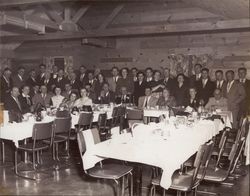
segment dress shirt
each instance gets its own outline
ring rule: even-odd
[[[227,84],[227,94],[229,92],[234,82],[234,80],[231,81],[231,82]]]
[[[217,81],[216,83],[216,87],[220,89],[221,89],[224,81],[222,79],[221,81]]]
[[[209,79],[202,79],[203,89],[205,87],[208,80]]]
[[[56,95],[51,98],[52,102],[52,105],[57,108],[61,106],[60,105],[62,102],[64,98],[62,95]]]

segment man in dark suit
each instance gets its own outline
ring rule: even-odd
[[[117,105],[118,104],[122,104],[120,103],[125,104],[132,103],[132,98],[131,94],[128,94],[127,89],[124,85],[122,88],[121,86],[121,94],[117,96],[115,101]]]
[[[32,112],[33,111],[32,106],[32,101],[30,95],[29,96],[30,91],[30,87],[26,85],[27,86],[23,86],[22,91],[23,92],[19,95],[20,105],[21,103],[22,112],[23,114]]]
[[[19,67],[17,71],[17,74],[12,77],[13,82],[13,86],[18,87],[20,90],[25,84],[24,76],[25,72],[25,71],[24,67]]]
[[[145,81],[144,80],[144,73],[142,72],[138,72],[137,74],[137,78],[138,78],[137,82],[134,83],[134,93],[133,95],[134,99],[134,103],[137,107],[138,106],[138,102],[139,98],[140,97],[145,95],[145,89],[147,85]]]
[[[1,102],[4,102],[5,97],[9,94],[13,86],[12,78],[11,77],[11,73],[12,73],[10,69],[9,68],[5,68],[3,71],[3,75],[1,77],[1,92],[0,94]]]
[[[16,113],[20,113],[20,114],[22,113],[22,109],[21,104],[19,98],[18,98],[20,94],[19,92],[19,88],[17,87],[12,87],[10,94],[8,97],[6,97],[4,104],[5,109],[12,112]]]
[[[69,81],[71,85],[73,90],[78,90],[79,91],[81,87],[80,81],[78,80],[75,72],[74,72],[70,74],[70,81]]]
[[[150,67],[149,67],[145,69],[145,73],[146,77],[145,78],[146,86],[151,88],[153,79],[153,69]]]
[[[78,80],[80,81],[81,85],[81,87],[83,87],[87,84],[85,83],[88,83],[88,77],[86,72],[87,70],[85,66],[83,65],[82,65],[79,70],[80,72],[80,74]]]
[[[217,70],[215,73],[215,78],[216,78],[215,82],[216,88],[221,90],[221,93],[223,97],[226,97],[226,82],[223,78],[223,71],[221,70]]]
[[[202,65],[200,64],[195,64],[194,69],[195,74],[190,77],[190,87],[197,87],[197,83],[201,80],[201,73]]]
[[[163,72],[164,78],[162,81],[162,83],[165,87],[166,88],[168,89],[170,93],[172,93],[174,84],[174,80],[171,78],[170,77],[170,72],[169,68],[164,68]]]
[[[37,82],[39,86],[43,85],[43,82],[45,78],[46,66],[47,65],[41,64],[39,66],[40,72],[36,79]]]
[[[97,102],[101,104],[108,104],[112,102],[112,104],[115,100],[115,96],[114,92],[109,89],[109,85],[108,83],[104,83],[103,86],[103,88],[101,89],[103,89],[97,99]]]
[[[112,77],[107,78],[107,81],[109,85],[110,90],[113,92],[117,91],[116,90],[116,85],[119,78],[120,78],[119,73],[119,69],[117,67],[113,67],[111,71]]]
[[[43,84],[40,88],[41,93],[39,93],[33,96],[35,97],[32,98],[33,108],[36,109],[38,105],[41,105],[45,107],[49,107],[51,104],[51,100],[52,94],[50,93],[48,93],[47,87],[44,85]]]
[[[29,76],[25,83],[27,85],[31,88],[32,88],[37,85],[38,85],[37,81],[36,80],[36,74],[35,70],[32,69],[29,73]]]
[[[238,127],[239,117],[238,119],[240,109],[240,105],[243,100],[244,102],[244,100],[246,96],[245,90],[242,84],[241,85],[238,81],[234,80],[234,72],[233,70],[229,70],[226,72],[227,86],[227,91],[226,96],[228,103],[228,108],[230,112],[231,110],[233,117],[233,128],[237,129]]]
[[[54,80],[54,82],[55,86],[60,87],[62,89],[66,88],[65,87],[65,84],[69,82],[64,76],[64,70],[60,69],[57,74],[57,76]]]
[[[51,73],[50,72],[46,72],[45,75],[42,85],[45,85],[47,88],[49,92],[53,92],[53,90],[55,86],[53,79],[51,77]]]
[[[213,93],[215,89],[215,85],[214,82],[211,81],[209,77],[209,69],[205,68],[203,68],[201,74],[201,80],[197,83],[197,87],[198,97],[199,99],[204,101],[204,105],[206,105],[209,99],[209,98],[213,96]]]
[[[245,99],[241,102],[240,107],[239,117],[244,116],[242,115],[250,114],[250,79],[249,81],[246,77],[247,73],[247,69],[244,67],[242,67],[238,69],[238,75],[239,79],[237,81],[241,83],[239,84],[242,84],[245,89],[246,95]]]

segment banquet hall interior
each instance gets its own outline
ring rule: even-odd
[[[249,132],[250,110],[250,0],[0,0],[0,184],[0,195],[43,195],[122,196],[189,196],[193,195],[250,196],[250,136]]]

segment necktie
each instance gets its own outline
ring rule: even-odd
[[[204,88],[206,84],[205,81],[205,80],[202,81],[203,85],[203,89]]]
[[[31,105],[31,103],[28,97],[26,97],[27,104],[30,105]]]
[[[228,83],[227,88],[227,93],[229,93],[231,87],[231,83],[232,82]]]
[[[18,99],[16,97],[15,100],[20,110],[21,110],[21,105]]]
[[[146,99],[145,102],[144,107],[146,108],[148,105],[148,97],[144,98]]]

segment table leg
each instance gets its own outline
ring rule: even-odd
[[[142,180],[142,166],[138,164],[135,168],[135,182],[134,180],[135,184],[135,195],[137,196],[141,196]]]
[[[6,161],[5,156],[5,144],[0,138],[1,148],[1,155],[2,155],[0,167],[6,167],[11,166],[14,164],[10,161]]]

